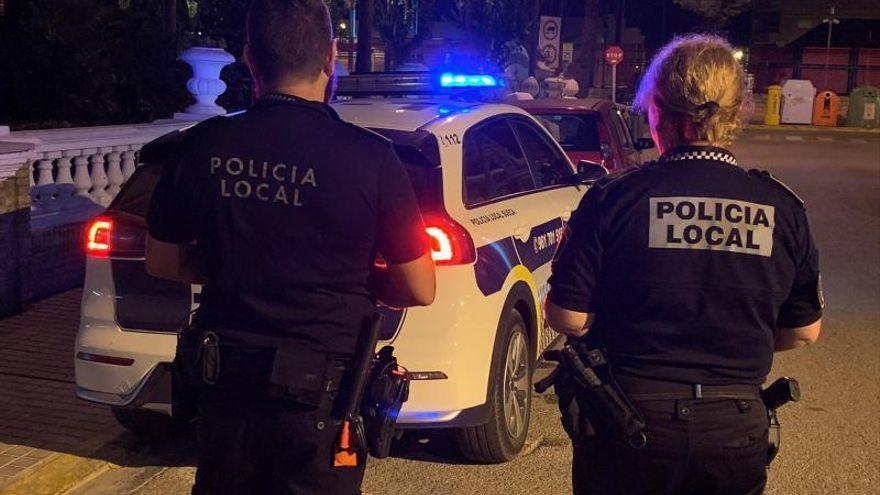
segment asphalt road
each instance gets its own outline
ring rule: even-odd
[[[823,336],[815,346],[777,355],[771,378],[786,375],[801,379],[803,400],[780,410],[784,444],[771,472],[769,494],[880,494],[880,285],[880,135],[865,139],[845,134],[806,133],[801,137],[776,133],[750,133],[732,147],[743,166],[769,169],[796,190],[806,201],[814,233],[821,253],[827,304]],[[448,438],[439,433],[408,434],[396,449],[396,458],[370,462],[363,490],[372,494],[542,494],[570,492],[569,470],[570,446],[559,424],[551,395],[534,399],[528,448],[519,459],[504,465],[471,465],[463,461]],[[74,495],[133,493],[140,495],[188,493],[193,477],[191,440],[176,440],[144,445],[125,435],[117,441],[128,451],[124,464],[75,490]]]

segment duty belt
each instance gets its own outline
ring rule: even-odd
[[[625,377],[618,375],[617,379],[622,388],[627,391],[628,398],[637,401],[673,400],[702,399],[761,400],[760,387],[756,385],[741,384],[725,385],[716,385],[694,384]]]

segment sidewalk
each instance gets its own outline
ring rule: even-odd
[[[108,408],[88,403],[75,398],[73,351],[79,320],[81,289],[75,289],[35,304],[22,314],[0,320],[0,493],[17,493],[15,487],[30,475],[38,471],[35,467],[55,463],[75,471],[84,467],[76,459],[95,457],[95,448],[123,431]],[[46,493],[54,493],[65,488],[45,486]]]
[[[749,123],[744,126],[744,131],[766,131],[789,132],[818,132],[854,134],[880,135],[880,128],[848,127],[836,126],[836,127],[790,124],[782,124],[774,126],[770,125],[766,125],[761,122],[756,123]]]

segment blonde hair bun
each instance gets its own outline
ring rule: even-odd
[[[744,96],[744,68],[734,56],[732,47],[724,38],[714,35],[692,34],[676,38],[661,49],[652,61],[640,84],[635,105],[646,110],[651,105],[658,111],[665,131],[679,133],[682,140],[691,141],[705,140],[717,146],[726,145],[741,126],[741,112]]]

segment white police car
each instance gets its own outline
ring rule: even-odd
[[[442,98],[354,99],[332,105],[343,119],[374,130],[392,141],[408,171],[421,205],[437,266],[437,296],[433,306],[388,313],[380,345],[390,343],[412,379],[411,394],[398,419],[399,428],[454,428],[464,455],[475,461],[500,462],[513,458],[522,449],[529,423],[532,368],[540,353],[558,336],[545,326],[541,306],[550,272],[550,261],[564,225],[585,191],[565,154],[543,127],[522,109],[506,105],[478,103]],[[87,233],[88,259],[80,329],[76,346],[77,395],[83,399],[111,405],[121,423],[136,431],[152,431],[162,425],[162,414],[170,412],[170,366],[176,343],[175,331],[198,302],[199,288],[153,278],[144,272],[145,210],[159,174],[158,165],[140,166],[104,215],[91,223]],[[493,77],[443,75],[444,86],[494,85]],[[399,81],[377,77],[370,81],[358,80],[359,92],[386,93],[380,87],[399,86]]]

